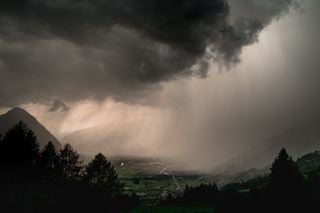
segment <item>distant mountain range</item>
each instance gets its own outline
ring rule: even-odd
[[[0,115],[0,134],[4,135],[7,131],[20,121],[24,122],[27,126],[29,128],[34,132],[36,136],[41,148],[43,148],[50,140],[58,150],[62,147],[59,141],[34,117],[25,110],[21,108],[16,107],[7,112],[7,113]]]

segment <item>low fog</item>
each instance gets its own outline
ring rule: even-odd
[[[192,33],[190,28],[182,34],[177,28],[177,36],[187,36],[186,40],[178,41],[174,38],[163,37],[154,27],[144,27],[138,22],[145,17],[132,14],[137,19],[132,21],[113,13],[119,23],[110,27],[105,31],[100,31],[102,24],[94,20],[87,21],[95,33],[90,41],[66,33],[65,28],[47,20],[48,32],[30,32],[20,27],[21,21],[9,8],[8,16],[0,18],[0,23],[10,19],[13,24],[6,28],[0,28],[0,74],[1,84],[0,105],[2,113],[16,105],[22,106],[32,114],[64,143],[70,142],[80,153],[91,154],[102,152],[108,156],[123,155],[166,158],[183,164],[188,169],[211,171],[225,165],[240,169],[265,166],[272,160],[281,147],[285,147],[295,157],[320,148],[320,102],[319,89],[320,48],[318,40],[320,29],[318,22],[319,1],[313,0],[303,2],[299,5],[294,1],[260,1],[248,1],[252,7],[243,7],[242,1],[231,0],[229,10],[222,4],[217,12],[211,8],[222,21],[214,26],[228,25],[227,29],[234,27],[231,34],[214,30]],[[204,17],[197,17],[194,26],[207,28],[207,20],[198,21]],[[30,22],[37,26],[43,24],[30,18]],[[162,19],[149,22],[160,23],[167,20]],[[24,40],[16,41],[18,36],[23,36]],[[248,16],[248,10],[256,11]],[[45,6],[49,11],[54,6]],[[131,56],[136,53],[137,59]],[[176,19],[177,27],[180,19]],[[224,1],[214,1],[218,4]],[[76,26],[73,32],[78,32]],[[15,32],[15,37],[9,34]],[[261,14],[259,8],[265,12]]]

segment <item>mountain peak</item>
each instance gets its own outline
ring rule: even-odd
[[[17,117],[23,116],[23,118],[29,117],[32,118],[36,119],[31,115],[31,114],[24,109],[19,107],[15,107],[11,109],[12,110],[6,111],[8,112],[2,115],[3,116],[16,116],[14,117],[19,116]]]
[[[22,113],[20,112],[25,113],[30,114],[24,109],[19,107],[15,107],[13,108],[6,113]]]
[[[16,124],[21,121],[25,123],[35,134],[36,135],[41,148],[42,148],[50,141],[54,144],[57,149],[61,148],[61,144],[37,119],[24,109],[23,108],[15,107],[10,110],[6,113],[2,115],[0,115],[0,134],[4,134],[11,128]]]

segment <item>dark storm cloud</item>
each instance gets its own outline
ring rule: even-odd
[[[230,1],[230,4],[223,0],[140,0],[136,1],[130,0],[107,1],[99,0],[2,0],[0,4],[0,78],[2,82],[0,86],[0,105],[12,105],[31,101],[35,102],[54,97],[58,97],[62,99],[78,99],[90,97],[101,98],[111,96],[117,99],[128,100],[143,96],[150,91],[158,89],[157,83],[180,76],[197,75],[206,76],[209,59],[229,66],[237,62],[242,48],[256,41],[259,32],[273,20],[288,11],[295,1],[291,0],[265,1]],[[199,69],[195,70],[190,67],[199,62]]]
[[[50,112],[59,111],[68,111],[69,109],[69,108],[66,104],[61,101],[57,99],[53,101],[51,105],[49,110]]]

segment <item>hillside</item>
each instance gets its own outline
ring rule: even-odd
[[[25,123],[35,134],[36,135],[41,148],[42,148],[50,141],[54,144],[57,149],[61,148],[61,145],[59,141],[34,117],[25,110],[21,108],[16,107],[7,112],[7,113],[0,115],[0,134],[4,134],[12,127],[17,123],[21,121]]]
[[[234,190],[243,192],[252,188],[260,188],[266,185],[266,184],[269,180],[268,176],[269,176],[270,171],[268,168],[272,167],[270,165],[260,169],[256,170],[252,169],[255,171],[256,176],[252,176],[252,170],[242,172],[233,174],[234,181],[233,181],[229,184],[225,185],[223,188],[226,190]],[[320,151],[316,151],[302,156],[297,159],[296,161],[300,170],[304,175],[307,179],[308,179],[310,175],[312,176],[313,174],[318,172],[320,168]],[[247,179],[251,175],[252,179]],[[227,175],[226,178],[228,177]]]
[[[305,174],[317,171],[320,167],[320,151],[315,151],[315,152],[307,154],[297,159],[297,163],[301,172],[302,172]]]

